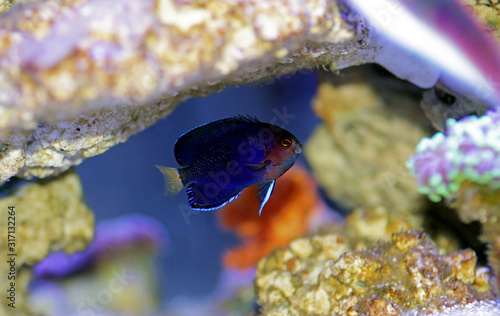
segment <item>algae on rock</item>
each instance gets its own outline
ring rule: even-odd
[[[263,315],[402,315],[407,312],[433,313],[456,305],[461,306],[471,302],[488,300],[494,297],[488,283],[489,277],[485,269],[477,268],[475,253],[469,249],[442,256],[424,233],[417,231],[408,231],[394,234],[391,241],[380,243],[376,246],[360,251],[350,251],[346,237],[341,234],[333,233],[300,238],[292,242],[287,249],[279,249],[259,262],[256,283],[258,295],[258,302],[262,307]]]
[[[11,195],[0,200],[0,208],[2,212],[0,219],[0,248],[5,257],[10,253],[16,253],[15,259],[17,272],[15,281],[16,285],[16,316],[28,311],[25,300],[27,288],[31,275],[31,266],[45,258],[51,252],[61,250],[70,253],[84,249],[93,238],[94,220],[93,215],[84,203],[80,181],[78,175],[72,171],[50,181],[26,184]],[[12,252],[7,248],[8,206],[15,206],[15,233],[11,233],[15,238],[15,246]],[[0,273],[0,278],[6,281],[10,266],[2,263]],[[0,308],[1,315],[8,314],[8,302],[4,294]],[[6,294],[7,281],[1,283],[0,289]]]

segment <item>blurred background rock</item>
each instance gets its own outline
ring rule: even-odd
[[[4,63],[7,106],[0,120],[4,141],[0,146],[1,182],[16,174],[24,178],[57,174],[76,164],[80,179],[72,172],[50,181],[12,181],[2,187],[4,206],[15,204],[19,213],[20,256],[18,297],[22,313],[39,312],[49,315],[254,315],[261,310],[272,316],[286,310],[318,313],[337,312],[345,299],[346,313],[363,315],[389,308],[393,314],[425,308],[429,312],[474,303],[498,311],[491,271],[480,267],[489,263],[498,274],[498,189],[463,180],[445,203],[430,203],[421,185],[433,177],[416,175],[420,183],[404,165],[421,139],[443,129],[447,118],[484,113],[485,108],[440,85],[426,91],[393,76],[379,66],[362,66],[332,73],[303,71],[283,76],[298,69],[328,64],[335,70],[351,65],[375,61],[392,67],[392,72],[410,73],[413,81],[430,80],[421,64],[412,59],[388,59],[394,47],[381,45],[344,3],[307,2],[312,13],[318,4],[331,19],[300,10],[288,16],[290,24],[281,19],[250,20],[248,15],[206,2],[184,2],[180,11],[167,0],[159,0],[160,14],[154,15],[143,6],[149,2],[92,2],[89,11],[101,5],[116,8],[131,5],[131,10],[110,12],[114,22],[141,17],[155,32],[126,24],[119,29],[139,31],[111,39],[126,48],[133,58],[126,61],[108,56],[77,76],[73,76],[79,55],[71,54],[74,42],[66,41],[66,32],[48,32],[52,17],[60,20],[55,30],[83,28],[89,32],[76,33],[92,43],[81,51],[117,53],[114,47],[100,43],[106,31],[80,20],[65,19],[60,13],[81,3],[70,0],[44,7],[39,1],[28,1],[5,15],[0,30],[9,30],[18,35],[2,42],[0,58],[9,58],[9,52],[20,52],[20,58]],[[261,218],[256,215],[256,202],[250,189],[223,209],[212,212],[190,211],[183,193],[171,200],[164,199],[162,177],[154,165],[177,166],[173,153],[174,141],[188,130],[204,123],[237,114],[248,114],[289,129],[307,148],[295,167],[281,179]],[[212,12],[218,22],[243,21],[255,29],[256,44],[244,46],[232,30],[247,31],[243,22],[232,29],[218,24],[207,33],[198,24],[213,26],[205,13]],[[479,13],[496,33],[497,6],[488,1],[477,1],[468,8]],[[165,53],[154,61],[144,57],[167,40],[190,49],[176,51],[176,59]],[[308,276],[324,275],[331,282],[313,292],[296,285],[308,282]],[[385,283],[378,270],[397,271],[398,280],[407,280],[410,290]],[[33,40],[42,34],[51,34],[62,55],[53,55],[48,42]],[[426,279],[423,300],[407,302],[405,298],[419,292],[419,279]],[[57,122],[87,105],[98,112]],[[164,13],[174,11],[183,17],[187,9],[199,19],[188,20]],[[232,54],[217,54],[216,43],[227,45]],[[178,101],[216,91],[221,92],[175,105]],[[348,273],[347,287],[334,280]],[[238,84],[256,82],[250,86],[224,88],[226,84]],[[149,46],[131,45],[147,37]],[[252,287],[257,272],[259,298]],[[8,10],[13,2],[3,2],[0,11]],[[24,86],[29,93],[12,94]],[[145,129],[167,113],[169,117]],[[282,33],[268,31],[283,25]],[[97,230],[92,240],[94,216]],[[32,78],[46,78],[35,85]],[[142,216],[121,217],[136,212]],[[257,7],[265,12],[273,6]],[[425,169],[437,174],[442,169]],[[422,266],[419,258],[433,267]],[[490,123],[487,130],[499,130]],[[83,17],[86,10],[74,11]],[[36,20],[44,27],[33,27]]]

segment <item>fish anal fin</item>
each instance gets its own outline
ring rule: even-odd
[[[222,190],[214,189],[217,187],[207,187],[203,184],[199,183],[192,183],[187,186],[187,190],[188,200],[190,207],[195,210],[202,211],[209,211],[214,210],[220,208],[226,204],[237,198],[241,191],[241,190],[232,191],[226,190]]]

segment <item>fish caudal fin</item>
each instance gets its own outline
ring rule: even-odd
[[[181,179],[178,170],[179,169],[160,166],[155,166],[161,171],[165,178],[165,195],[169,198],[170,198],[176,195],[184,186]]]

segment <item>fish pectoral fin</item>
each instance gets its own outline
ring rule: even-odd
[[[276,180],[271,180],[273,181],[267,181],[258,185],[258,194],[261,205],[259,211],[259,217],[261,214],[262,210],[264,206],[268,201],[270,197],[272,194],[275,184]]]
[[[270,160],[266,158],[262,164],[245,164],[252,169],[256,170],[257,171],[262,169],[267,166],[270,162]]]

